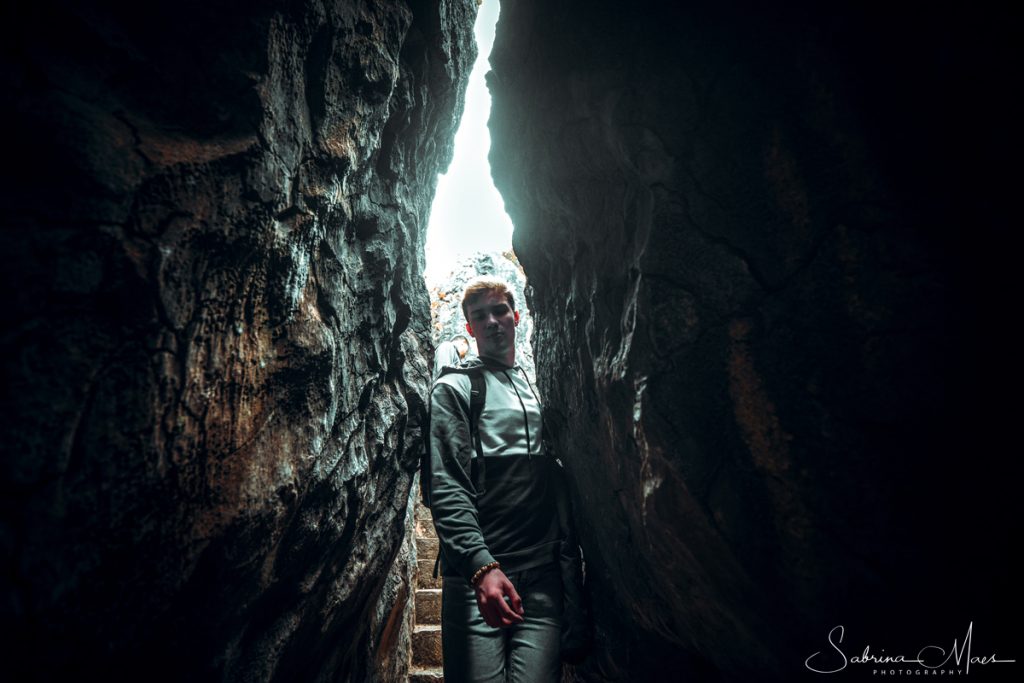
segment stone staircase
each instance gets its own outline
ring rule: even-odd
[[[412,659],[408,681],[412,683],[435,683],[443,680],[440,615],[441,611],[441,578],[434,579],[432,575],[438,552],[438,543],[430,512],[417,500],[415,511],[415,525],[414,534],[417,552],[416,586],[414,604],[414,628],[412,636]]]

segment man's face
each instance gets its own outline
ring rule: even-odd
[[[514,349],[515,341],[515,328],[519,320],[518,311],[513,311],[510,307],[504,293],[489,291],[478,298],[467,307],[468,320],[467,330],[476,340],[479,355],[499,359],[505,362],[509,349]]]
[[[469,350],[469,342],[462,338],[460,338],[455,341],[455,346],[460,358],[464,358]]]

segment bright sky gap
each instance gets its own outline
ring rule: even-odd
[[[462,120],[454,140],[454,158],[446,174],[440,176],[429,222],[425,249],[426,263],[425,279],[432,284],[444,278],[460,258],[478,251],[496,252],[511,249],[512,223],[505,211],[502,198],[494,186],[487,157],[490,146],[490,136],[487,128],[491,99],[485,81],[485,74],[489,70],[488,59],[493,44],[499,9],[499,0],[484,0],[479,8],[474,30],[478,49],[478,56],[470,75]]]

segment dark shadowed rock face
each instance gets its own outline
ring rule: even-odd
[[[405,674],[410,556],[396,561],[406,520],[428,372],[429,308],[421,274],[423,234],[437,174],[446,167],[474,53],[474,1],[213,2],[84,3],[34,2],[3,10],[2,86],[7,138],[2,206],[3,354],[2,492],[3,622],[18,663],[51,680],[93,670],[150,679],[286,681],[397,680]]]
[[[961,639],[973,619],[975,640],[983,623],[990,647],[1012,649],[1012,630],[999,628],[1021,602],[1006,544],[1017,526],[1016,456],[1006,457],[1011,410],[994,385],[1018,381],[1019,360],[992,347],[992,325],[1011,309],[1011,261],[998,250],[1013,190],[999,171],[1004,146],[1013,142],[1007,98],[1009,39],[999,18],[925,13],[908,18],[843,2],[760,10],[735,3],[504,2],[492,59],[492,169],[516,228],[514,245],[531,284],[538,380],[570,474],[597,607],[599,653],[581,675],[588,680],[765,680],[800,676],[807,655],[826,648],[829,628],[845,624],[850,656],[868,644],[916,653],[924,643]]]

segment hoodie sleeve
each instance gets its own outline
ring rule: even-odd
[[[459,395],[457,389],[446,382],[439,382],[433,387],[430,405],[431,511],[442,551],[447,562],[468,581],[478,569],[494,560],[485,543],[480,527],[475,501],[476,493],[469,476],[471,459],[475,453],[470,436],[468,399]]]

